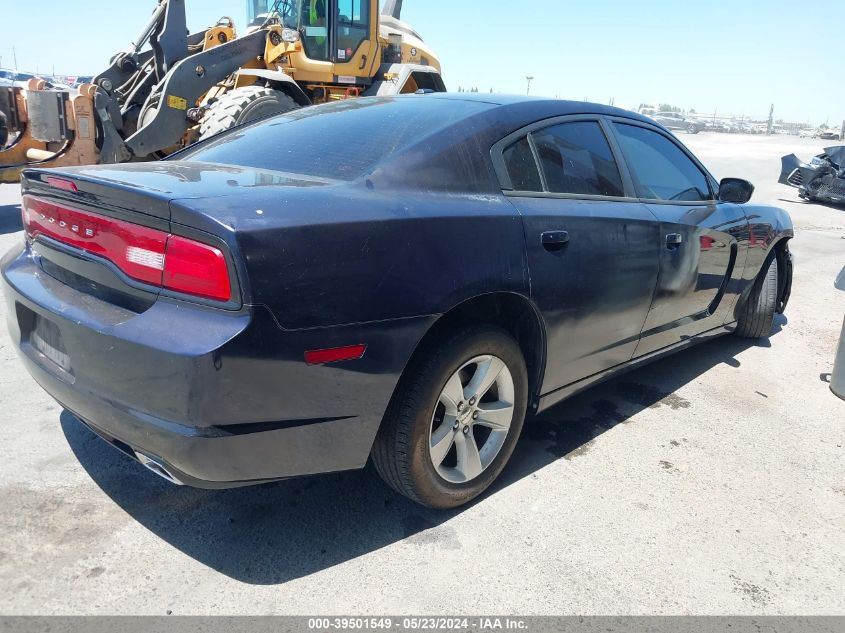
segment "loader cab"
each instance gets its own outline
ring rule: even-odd
[[[378,58],[378,19],[379,5],[378,0],[248,0],[249,23],[255,24],[275,13],[284,27],[298,33],[307,59],[312,61],[334,64],[333,74],[363,77],[369,75],[372,64]]]

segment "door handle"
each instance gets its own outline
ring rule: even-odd
[[[566,246],[570,239],[569,232],[562,230],[556,231],[549,231],[541,233],[541,242],[544,249],[551,252],[560,250]]]
[[[678,233],[671,233],[666,235],[666,247],[670,250],[674,250],[678,248],[683,242],[683,235]]]

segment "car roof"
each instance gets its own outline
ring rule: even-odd
[[[491,104],[514,115],[518,113],[524,117],[526,121],[562,116],[580,114],[591,114],[621,117],[654,124],[651,118],[628,110],[586,101],[565,100],[536,96],[504,94],[466,93],[431,93],[423,96],[427,99],[462,101]]]
[[[569,101],[538,97],[473,93],[427,93],[390,96],[374,96],[319,105],[305,111],[296,111],[247,125],[244,130],[257,126],[269,126],[275,129],[281,124],[312,126],[314,118],[325,113],[333,117],[333,125],[348,115],[360,126],[362,115],[366,124],[388,132],[394,128],[395,138],[389,139],[364,154],[373,159],[361,159],[362,176],[384,188],[412,188],[425,191],[448,190],[467,192],[494,193],[501,189],[488,153],[495,144],[529,126],[569,115],[587,115],[612,116],[645,123],[658,128],[664,127],[647,117],[618,108],[582,101]],[[174,160],[206,160],[202,154],[219,146],[218,140],[210,139],[173,156]],[[323,147],[313,135],[323,133],[331,127],[326,125],[310,130],[312,144]],[[230,164],[257,166],[234,161]],[[356,164],[357,159],[349,158],[347,162]],[[276,168],[261,163],[262,168]],[[334,139],[323,139],[329,145]],[[349,144],[358,153],[356,144]],[[234,146],[226,144],[230,152]],[[303,170],[303,174],[316,175]]]
[[[664,126],[645,116],[619,108],[583,101],[570,101],[540,97],[475,93],[427,93],[371,98],[388,100],[401,110],[412,103],[418,105],[422,102],[451,102],[458,114],[450,124],[429,134],[421,134],[415,142],[392,153],[389,160],[381,163],[378,171],[382,186],[415,187],[425,190],[454,190],[490,193],[501,190],[498,179],[492,169],[489,153],[490,148],[507,137],[539,122],[571,115],[592,115],[617,117],[644,123],[665,130]],[[463,107],[471,104],[487,106],[480,109],[476,107]],[[466,151],[469,146],[477,151]]]

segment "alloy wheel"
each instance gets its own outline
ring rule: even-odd
[[[450,378],[442,389],[432,418],[429,436],[429,452],[432,463],[439,476],[450,483],[461,484],[469,482],[479,476],[496,458],[506,441],[514,418],[514,379],[505,362],[493,355],[482,355],[467,361]]]

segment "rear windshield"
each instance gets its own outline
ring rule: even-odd
[[[369,173],[388,156],[460,120],[492,107],[488,103],[428,98],[423,95],[400,97],[355,99],[302,109],[232,130],[178,155],[178,160],[190,160],[280,171],[332,179],[353,180]]]

